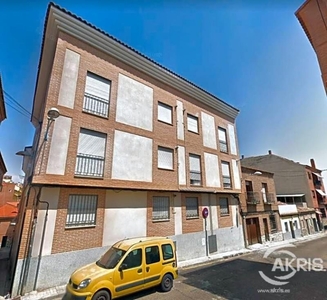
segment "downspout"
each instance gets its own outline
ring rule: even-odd
[[[41,241],[38,258],[38,262],[37,265],[35,278],[33,290],[36,290],[37,283],[39,271],[42,255],[43,246],[44,242],[45,233],[46,229],[46,225],[48,217],[49,203],[50,202],[44,201],[39,200],[38,203],[38,204],[43,203],[47,205],[46,212],[44,220],[43,230],[42,232]],[[41,187],[40,191],[42,189]]]

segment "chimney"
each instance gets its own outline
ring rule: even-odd
[[[311,167],[315,169],[316,169],[315,163],[314,159],[310,159]]]
[[[268,154],[271,155],[272,153],[272,151],[270,150],[268,150]]]

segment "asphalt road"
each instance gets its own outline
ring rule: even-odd
[[[123,300],[159,300],[164,299],[175,300],[194,299],[198,300],[229,299],[240,299],[244,300],[263,299],[327,299],[327,236],[322,237],[324,238],[293,244],[297,247],[292,248],[284,247],[273,252],[266,258],[264,256],[265,252],[260,251],[235,258],[181,270],[179,278],[175,280],[173,289],[167,293],[162,293],[154,289],[147,290],[127,297],[121,298]],[[280,282],[289,282],[284,285],[274,285],[265,281],[260,275],[259,270],[270,279]],[[283,276],[292,273],[293,269],[296,270],[291,278],[287,279],[279,279],[274,276]],[[292,259],[291,255],[296,257],[289,266],[286,271],[287,259]],[[299,261],[302,265],[302,269],[298,271],[297,265]],[[322,271],[309,270],[314,267]],[[286,250],[292,253],[283,253],[282,250]],[[275,271],[272,271],[274,265],[277,267]]]

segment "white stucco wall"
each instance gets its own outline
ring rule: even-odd
[[[218,160],[218,156],[213,154],[208,153],[204,153],[205,167],[205,172],[206,180],[205,178],[206,186],[211,187],[219,187],[221,186],[220,179],[219,165]]]
[[[178,146],[178,171],[179,185],[186,185],[186,174],[185,157],[185,147],[181,146]]]
[[[299,218],[296,216],[289,216],[287,217],[283,216],[285,217],[280,217],[281,226],[282,230],[283,233],[287,232],[285,226],[285,222],[287,222],[288,226],[288,232],[291,232],[291,230],[289,222],[291,221],[293,224],[294,230],[296,230],[296,229],[294,226],[294,221],[297,221],[297,225],[299,230],[301,225]]]
[[[295,204],[287,204],[285,205],[279,205],[278,208],[280,215],[291,214],[297,214],[298,212],[297,208]]]
[[[152,182],[152,139],[116,130],[114,134],[114,148],[113,152],[112,175],[112,179],[117,179],[135,181],[139,181]]]
[[[104,220],[103,241],[101,246],[109,246],[120,240],[125,238],[146,236],[147,216],[147,192],[140,192],[126,191],[116,192],[111,190],[107,190],[106,194]]]
[[[183,234],[182,233],[182,216],[181,197],[181,193],[176,193],[176,197],[174,197],[174,204],[173,208],[175,225],[175,235]]]
[[[62,75],[60,87],[59,91],[58,104],[69,108],[73,108],[74,106],[76,90],[77,81],[79,69],[80,56],[79,54],[68,49],[66,49]]]
[[[117,100],[116,117],[116,121],[125,124],[144,129],[152,132],[153,126],[153,89],[139,82],[124,75],[119,74],[118,85]]]
[[[71,126],[72,118],[61,116],[55,120],[53,124],[54,128],[53,129],[52,138],[50,135],[47,143],[51,142],[46,172],[47,174],[64,175],[65,171],[67,155]]]
[[[230,145],[231,154],[233,155],[237,155],[238,154],[236,142],[235,133],[235,129],[233,125],[229,124],[228,125],[228,133]]]
[[[239,170],[238,163],[235,159],[232,159],[232,167],[234,179],[234,185],[235,189],[241,189],[241,185],[240,174]]]
[[[184,140],[184,125],[183,108],[183,104],[182,102],[177,100],[176,103],[177,107],[177,111],[176,115],[177,119],[177,138],[180,140]]]
[[[217,140],[215,122],[214,117],[210,115],[203,112],[201,112],[202,128],[203,144],[206,148],[207,147],[214,149],[217,149]]]
[[[40,200],[49,202],[48,218],[47,219],[42,252],[42,256],[49,255],[51,254],[54,233],[55,227],[58,204],[60,188],[47,188],[43,187]],[[39,255],[42,236],[44,226],[44,222],[46,213],[46,204],[40,204],[40,209],[38,210],[37,221],[35,232],[34,242],[32,248],[32,257],[36,257]]]

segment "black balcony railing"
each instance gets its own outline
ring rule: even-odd
[[[83,111],[86,112],[100,116],[104,117],[108,117],[108,115],[109,101],[105,99],[86,93],[84,95]]]
[[[89,155],[78,153],[76,163],[75,171],[75,175],[84,176],[99,177],[103,177],[104,171],[104,158],[99,156]]]
[[[246,194],[247,198],[247,200],[246,200],[248,204],[259,204],[260,202],[260,194],[257,192],[248,191]]]

